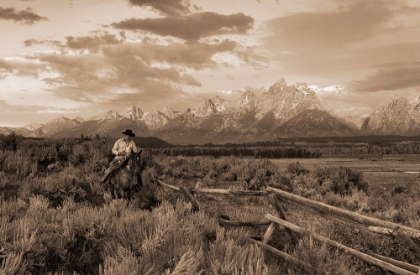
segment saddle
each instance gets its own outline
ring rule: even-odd
[[[120,168],[125,164],[127,163],[128,159],[129,158],[124,158],[126,159],[115,159],[110,162],[110,165],[105,172],[105,174],[102,180],[100,181],[103,183],[107,182],[110,177],[111,176]]]

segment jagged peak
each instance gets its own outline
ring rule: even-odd
[[[308,88],[308,84],[305,82],[297,82],[296,85],[298,88],[306,88],[304,89]]]
[[[204,102],[202,102],[202,105],[201,103],[200,107],[203,106],[209,106],[207,105],[215,106],[214,102],[212,102],[214,101],[205,97],[204,98]]]
[[[83,117],[78,116],[77,117],[72,120],[74,120],[80,123],[85,121],[85,119],[81,118]]]
[[[24,128],[28,130],[35,130],[43,126],[43,124],[41,124],[34,122],[30,122],[30,123],[24,126],[23,128]]]
[[[226,102],[225,100],[218,95],[217,95],[213,98],[212,102],[213,100],[213,103],[222,103]]]
[[[131,119],[138,120],[142,118],[144,114],[144,113],[141,109],[137,107],[134,104],[130,107],[129,107],[123,112],[122,117],[130,118]]]
[[[167,106],[165,106],[160,112],[169,118],[172,119],[178,116],[179,112],[175,111]]]
[[[189,109],[188,107],[184,109],[183,109],[180,114],[183,115],[189,113],[193,112],[192,111],[190,107]]]
[[[255,96],[255,95],[252,91],[248,90],[244,90],[243,94],[241,95],[241,99],[245,99],[254,98]]]
[[[107,113],[117,113],[117,111],[113,109],[111,109],[106,112]]]
[[[287,84],[286,80],[282,77],[277,81],[276,82],[274,85],[281,86],[287,86]]]
[[[172,109],[167,106],[166,106],[160,111],[164,113],[168,111],[174,111]]]
[[[120,114],[116,111],[113,109],[111,109],[102,114],[97,115],[91,118],[90,120],[98,120],[111,119],[120,117]]]
[[[136,107],[133,103],[133,105],[127,108],[124,112],[125,113],[143,113],[143,110],[142,112],[141,108]]]
[[[69,121],[70,119],[66,117],[62,116],[58,117],[57,118],[52,120],[51,122],[60,122]]]

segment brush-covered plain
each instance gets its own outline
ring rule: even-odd
[[[220,214],[229,216],[233,221],[264,221],[264,215],[277,213],[267,197],[240,197],[196,194],[203,208],[195,213],[191,204],[181,193],[156,185],[154,177],[175,186],[248,190],[263,190],[269,186],[366,215],[403,224],[420,229],[420,179],[415,176],[413,184],[408,185],[397,183],[386,188],[372,183],[360,167],[347,167],[347,162],[331,162],[327,165],[308,165],[304,159],[282,161],[260,158],[219,157],[170,157],[145,148],[142,161],[146,168],[143,173],[144,185],[131,201],[112,200],[99,183],[106,166],[112,158],[110,151],[113,142],[103,139],[90,140],[79,143],[72,139],[15,139],[15,146],[3,146],[0,155],[0,274],[157,274],[161,275],[198,274],[247,274],[388,274],[386,271],[357,259],[333,247],[301,237],[301,241],[294,243],[284,230],[276,230],[269,244],[308,263],[310,268],[304,269],[266,251],[251,242],[249,237],[264,234],[266,226],[238,228],[218,225]],[[288,219],[298,225],[364,252],[380,254],[417,265],[420,265],[413,255],[396,241],[369,234],[317,217],[285,204]]]

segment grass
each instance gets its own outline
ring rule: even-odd
[[[110,157],[107,141],[88,141],[80,144],[51,140],[35,141],[29,140],[18,145],[15,151],[0,151],[0,257],[0,274],[141,274],[147,275],[186,274],[314,274],[321,270],[334,274],[386,274],[381,270],[320,243],[311,244],[305,238],[295,247],[285,231],[276,231],[270,244],[311,263],[311,270],[303,270],[263,250],[250,242],[250,235],[264,235],[265,227],[224,228],[219,225],[216,218],[222,213],[237,221],[262,221],[266,213],[277,214],[266,197],[238,197],[197,195],[204,211],[194,212],[191,205],[182,194],[154,185],[149,173],[153,173],[167,183],[184,187],[223,188],[246,190],[262,190],[270,186],[363,214],[420,228],[420,191],[418,175],[401,172],[417,170],[418,161],[416,157],[333,158],[276,160],[227,157],[168,157],[161,155],[150,155],[146,149],[144,155],[148,167],[144,174],[145,185],[133,201],[109,200],[98,182]],[[411,254],[396,243],[367,235],[285,205],[289,219],[294,223],[352,247],[389,256],[415,264],[420,264]],[[53,170],[47,167],[54,162],[59,164]]]
[[[274,159],[270,161],[282,170],[285,170],[291,162],[299,162],[301,165],[310,169],[314,169],[317,167],[331,167],[342,166],[359,171],[363,172],[365,178],[371,187],[385,188],[388,190],[401,185],[409,187],[415,184],[419,179],[419,174],[403,173],[407,171],[416,171],[420,172],[420,156],[406,155],[404,156],[398,155],[381,158],[365,158],[361,159],[341,157],[337,158],[302,159]]]

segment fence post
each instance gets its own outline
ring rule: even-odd
[[[275,209],[281,219],[288,221],[285,211],[278,198],[276,194],[272,193],[270,194],[270,198]],[[298,242],[299,238],[296,233],[288,228],[286,228],[286,230],[289,234],[292,240],[293,245],[294,245]]]
[[[263,237],[263,239],[262,243],[266,245],[268,244],[268,242],[270,239],[274,231],[276,224],[273,222],[271,222],[268,227],[266,232],[265,233]]]
[[[193,211],[199,211],[200,209],[200,205],[197,199],[183,186],[182,186],[179,188],[182,193],[189,199],[193,206]]]
[[[420,249],[414,242],[410,237],[403,233],[403,231],[398,227],[397,227],[392,230],[392,232],[393,236],[397,238],[403,245],[413,253],[418,260],[420,260]]]

